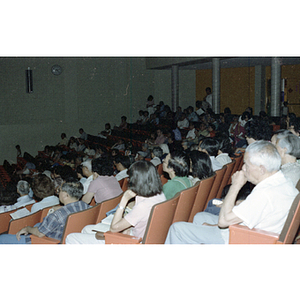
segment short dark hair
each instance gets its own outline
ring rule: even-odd
[[[124,155],[118,155],[114,157],[113,160],[116,164],[121,163],[124,167],[124,168],[128,169],[129,168],[131,163],[129,157]]]
[[[84,177],[86,176],[83,175],[82,168],[83,167],[81,164],[77,166],[76,169],[76,173],[78,173],[82,175]]]
[[[242,113],[241,120],[245,120],[246,116],[247,116],[249,120],[251,117],[251,116],[250,112],[246,111],[245,111]]]
[[[156,157],[162,158],[160,157],[163,155],[163,151],[161,147],[154,147],[152,151],[153,155]]]
[[[202,107],[202,102],[199,100],[197,100],[196,103],[196,108],[198,108]]]
[[[229,153],[227,154],[232,155],[234,151],[233,150],[232,145],[230,139],[228,135],[224,133],[219,133],[215,138],[219,143],[219,150],[223,153]]]
[[[264,140],[269,141],[271,140],[273,128],[270,126],[268,121],[264,119],[258,119],[256,118],[247,122],[245,125],[245,134],[248,138],[252,138],[255,140]]]
[[[190,161],[185,152],[181,151],[175,151],[171,153],[170,154],[170,158],[168,164],[168,168],[172,168],[174,171],[176,176],[182,177],[187,176],[188,176],[190,168]]]
[[[112,176],[114,171],[113,162],[111,159],[99,157],[100,158],[93,159],[92,162],[92,172],[95,172],[101,176],[106,176],[104,175],[111,176]]]
[[[216,130],[216,128],[215,124],[211,123],[209,123],[208,126],[209,127],[213,128],[212,129],[212,130]]]
[[[200,147],[205,150],[207,151],[210,156],[217,156],[218,154],[219,146],[219,142],[215,139],[211,137],[207,137],[201,140],[201,142]]]
[[[224,110],[224,114],[231,114],[231,109],[229,107],[225,107]]]
[[[125,122],[127,119],[127,117],[126,116],[122,116],[121,119],[123,119]]]
[[[39,201],[42,200],[44,198],[54,195],[54,185],[50,178],[43,174],[38,174],[34,179],[32,183],[32,188],[33,192],[37,199],[35,199]]]
[[[147,161],[137,161],[131,165],[127,172],[129,176],[129,183],[128,181],[129,188],[139,196],[146,197],[151,197],[161,193],[162,191],[162,183],[156,168],[153,164]]]
[[[209,155],[204,152],[196,151],[198,150],[192,150],[194,151],[190,151],[189,156],[192,166],[192,175],[194,178],[198,178],[201,180],[205,178],[207,178],[213,175],[214,173],[213,169],[212,168],[212,164]]]
[[[82,186],[81,182],[78,181],[76,182],[66,182],[62,185],[61,190],[61,191],[65,191],[69,196],[78,200],[82,197],[83,193],[83,184]]]
[[[60,172],[59,174],[64,181],[67,181],[71,179],[77,179],[77,172],[72,169],[73,168],[67,165],[64,165],[60,170],[59,168]]]

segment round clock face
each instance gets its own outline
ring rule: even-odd
[[[57,65],[53,65],[51,68],[51,70],[52,74],[56,75],[60,75],[62,73],[62,69],[61,66]]]

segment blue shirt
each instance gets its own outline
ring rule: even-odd
[[[61,240],[64,231],[66,220],[69,214],[81,211],[86,209],[90,207],[89,205],[82,201],[76,201],[78,202],[70,203],[57,210],[44,218],[41,224],[39,225],[38,230],[46,236],[52,238],[56,239]]]

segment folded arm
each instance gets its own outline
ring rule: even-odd
[[[223,202],[219,215],[218,226],[222,228],[225,228],[231,225],[236,224],[243,222],[243,220],[236,216],[232,210],[235,205],[236,199],[239,192],[242,187],[247,181],[243,171],[237,171],[232,177],[232,184]]]

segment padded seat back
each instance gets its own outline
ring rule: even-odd
[[[198,190],[199,186],[199,182],[197,182],[196,185],[181,191],[180,195],[172,223],[179,222],[184,221],[182,222],[187,222],[189,218]]]
[[[222,181],[227,168],[226,165],[222,167],[224,168],[215,171],[216,175],[215,179],[211,188],[210,192],[208,196],[207,201],[204,208],[205,209],[208,202],[209,201],[212,199],[216,198],[218,191],[220,187]]]
[[[216,176],[214,173],[214,175],[208,178],[206,178],[200,181],[199,186],[191,212],[189,217],[188,222],[192,222],[194,217],[198,212],[202,212],[205,208],[207,204],[208,200],[208,196],[213,185]]]
[[[231,163],[227,164],[226,165],[226,170],[220,185],[216,198],[221,198],[221,195],[224,188],[228,183],[232,173],[232,171],[234,167],[236,162],[233,160]]]
[[[152,207],[148,222],[142,242],[144,244],[164,244],[170,226],[171,226],[180,195],[178,192],[174,197],[161,203],[157,204]]]

